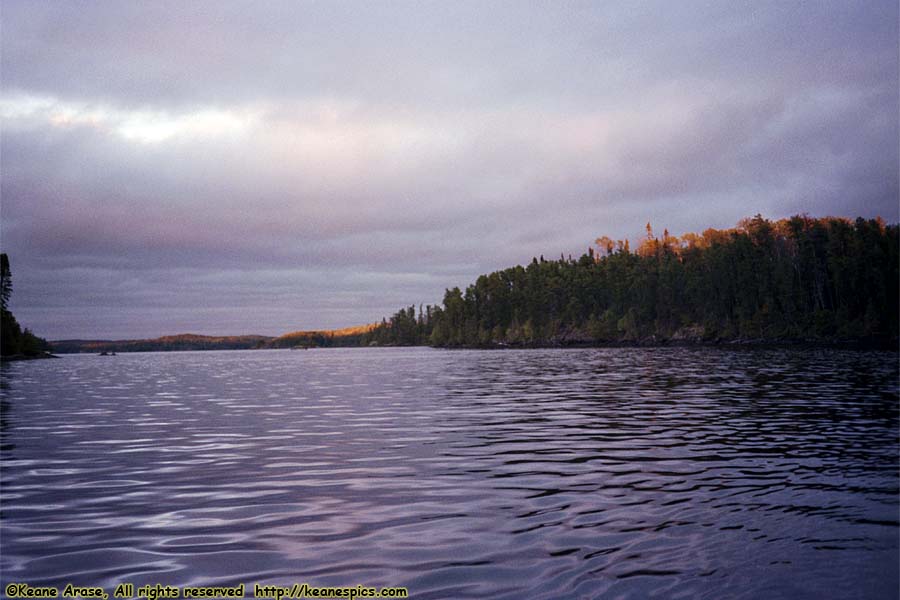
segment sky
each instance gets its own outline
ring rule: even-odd
[[[13,277],[12,310],[22,325],[49,339],[123,339],[180,333],[276,335],[299,329],[335,328],[377,321],[406,305],[441,302],[445,288],[470,284],[480,274],[530,261],[534,256],[581,255],[598,236],[638,239],[647,223],[675,234],[729,226],[758,213],[774,220],[796,214],[876,217],[898,222],[899,90],[897,0],[837,1],[412,2],[176,1],[135,2],[4,0],[0,13],[0,243],[10,258]]]

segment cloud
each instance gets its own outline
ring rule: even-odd
[[[294,328],[335,327],[373,320],[405,304],[440,301],[444,287],[469,284],[480,273],[530,260],[533,255],[579,254],[596,236],[636,237],[647,221],[676,232],[728,226],[757,211],[775,218],[797,213],[898,217],[898,8],[887,1],[856,7],[837,2],[797,5],[761,2],[735,7],[650,2],[541,4],[473,3],[267,3],[262,8],[244,3],[67,4],[11,1],[4,4],[0,149],[3,250],[10,253],[16,284],[12,305],[23,322],[47,337],[151,335],[185,329],[213,333],[275,333]]]

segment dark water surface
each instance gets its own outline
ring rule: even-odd
[[[2,583],[103,585],[110,592],[118,582],[173,585],[249,584],[301,582],[324,586],[407,586],[412,598],[898,598],[898,563],[898,353],[821,350],[619,349],[492,351],[444,351],[416,348],[126,354],[113,357],[83,356],[5,365],[2,370],[2,473],[0,528]]]

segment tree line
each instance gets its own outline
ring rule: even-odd
[[[602,237],[579,258],[562,257],[558,260],[533,259],[527,266],[517,266],[481,276],[464,290],[447,289],[441,306],[405,307],[364,335],[360,342],[367,345],[504,346],[623,343],[656,343],[669,341],[774,340],[896,340],[898,333],[898,253],[900,228],[878,219],[812,218],[801,214],[774,222],[759,215],[740,221],[735,228],[672,236],[667,230],[658,236],[648,223],[646,236],[633,251],[628,241]]]
[[[23,329],[9,309],[8,304],[12,291],[12,279],[9,259],[7,253],[1,253],[0,258],[0,355],[5,357],[16,356],[38,356],[49,350],[49,345],[47,341],[34,335],[28,328]]]

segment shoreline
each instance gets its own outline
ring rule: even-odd
[[[690,339],[664,339],[647,338],[639,340],[599,341],[563,340],[524,343],[506,343],[446,345],[437,346],[421,344],[402,345],[398,344],[342,346],[309,346],[309,350],[335,348],[407,348],[418,347],[453,350],[494,350],[608,348],[710,348],[733,349],[768,348],[812,348],[858,350],[872,350],[900,352],[900,340],[896,338],[826,339],[806,338],[793,339],[777,338],[743,338],[706,340]],[[122,354],[142,352],[160,352],[164,353],[210,351],[253,350],[292,350],[292,348],[179,348],[175,349],[149,349],[135,350],[117,349],[115,353]],[[54,354],[47,353],[43,355],[33,356],[15,355],[2,357],[2,362],[51,358],[61,358]],[[93,354],[100,356],[99,352],[90,351],[86,352],[56,352],[63,355]]]
[[[0,356],[0,363],[35,360],[52,359],[57,359],[61,357],[49,352],[44,352],[37,355],[31,355],[17,354]]]
[[[526,343],[494,343],[478,345],[433,346],[445,348],[491,349],[564,348],[655,348],[678,347],[741,348],[775,347],[814,348],[829,348],[875,350],[900,351],[900,337],[876,336],[860,338],[738,338],[716,338],[710,339],[681,337],[677,338],[660,338],[653,335],[636,340],[608,340],[560,339]]]

